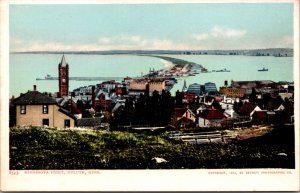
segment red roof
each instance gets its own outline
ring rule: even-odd
[[[214,97],[216,101],[220,102],[223,101],[223,96],[216,96]]]
[[[241,108],[239,109],[239,113],[243,115],[250,115],[250,114],[254,109],[256,106],[256,104],[252,102],[245,102]]]
[[[78,108],[76,103],[70,99],[69,99],[67,103],[65,103],[64,108],[68,110],[70,113],[75,114],[80,114],[82,113],[80,109]]]
[[[267,115],[267,112],[265,111],[255,111],[253,115],[255,117],[261,120],[265,119]]]
[[[183,115],[187,110],[187,108],[175,108],[175,113],[176,117],[182,117]]]
[[[215,109],[207,109],[205,110],[201,113],[199,113],[199,117],[206,119],[221,119],[225,118],[225,115],[221,112]]]

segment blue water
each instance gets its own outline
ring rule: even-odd
[[[180,78],[172,90],[173,95],[177,89],[181,91],[183,84],[183,80],[186,80],[187,85],[194,83],[204,84],[206,82],[215,82],[218,87],[223,85],[225,80],[231,81],[232,80],[262,80],[285,81],[293,81],[293,57],[272,57],[236,56],[212,55],[168,55],[168,56],[182,59],[200,64],[210,70],[218,70],[226,68],[231,71],[229,72],[200,73],[195,76]],[[165,67],[164,63],[161,59],[152,57],[131,55],[74,55],[66,54],[65,56],[70,68],[69,72],[70,76],[81,76],[94,77],[98,76],[107,77],[123,77],[128,76],[134,77],[149,73],[149,68],[161,69]],[[10,54],[9,83],[9,95],[19,96],[22,93],[32,90],[33,85],[37,85],[38,90],[42,92],[58,92],[58,81],[37,81],[36,78],[43,78],[48,74],[58,77],[58,65],[61,59],[62,55],[56,54]],[[102,81],[70,81],[70,91],[81,86],[96,84]],[[258,72],[257,70],[264,67],[269,68],[268,72]]]
[[[187,85],[194,83],[204,84],[206,82],[212,82],[216,83],[217,87],[223,86],[226,79],[230,85],[231,80],[237,81],[256,80],[262,80],[285,81],[293,81],[294,74],[293,73],[293,57],[283,57],[261,56],[258,57],[254,56],[241,56],[219,55],[178,55],[175,57],[182,59],[201,64],[210,71],[214,70],[227,69],[231,72],[221,72],[203,73],[193,76],[179,80],[177,84],[173,87],[173,94],[176,89],[181,90],[183,85],[183,79],[187,80],[186,81]],[[268,68],[268,71],[263,72],[259,72],[258,69],[262,69],[263,67]]]

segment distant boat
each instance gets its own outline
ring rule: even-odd
[[[264,71],[268,71],[268,69],[264,67],[263,68],[258,70],[258,71],[263,72]]]
[[[55,78],[48,74],[45,76],[45,79],[50,80],[55,79]]]
[[[202,68],[201,71],[203,73],[205,73],[209,71],[205,68]]]
[[[230,72],[230,70],[228,70],[225,68],[221,70],[216,70],[216,72]]]
[[[58,77],[52,77],[51,75],[47,74],[44,79],[40,78],[36,78],[36,80],[58,80]]]

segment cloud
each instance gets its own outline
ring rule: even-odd
[[[246,30],[243,30],[228,28],[217,26],[215,26],[207,33],[193,34],[191,37],[194,39],[199,40],[197,41],[216,39],[214,38],[224,39],[235,38],[239,38],[243,37],[246,33]]]
[[[218,37],[233,38],[238,38],[242,37],[246,34],[246,30],[240,30],[236,29],[224,28],[217,26],[215,26],[211,31],[212,36],[214,37]]]
[[[111,39],[106,37],[101,37],[103,38],[98,38],[98,42],[101,43],[107,44],[111,42]]]
[[[294,39],[293,36],[284,36],[284,38],[283,36],[279,42],[279,45],[278,46],[282,48],[293,48],[294,43]]]
[[[192,35],[193,38],[197,40],[201,40],[199,41],[204,40],[205,40],[209,38],[211,36],[208,34],[201,34],[195,35],[196,34]]]
[[[94,51],[117,50],[186,50],[196,50],[205,49],[207,48],[200,45],[201,44],[195,45],[186,43],[178,42],[173,41],[168,39],[148,38],[144,38],[140,36],[135,36],[119,35],[121,36],[109,37],[100,37],[93,43],[70,44],[59,42],[50,42],[44,41],[26,42],[22,41],[18,44],[11,44],[11,51]]]

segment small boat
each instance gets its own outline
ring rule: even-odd
[[[52,77],[52,76],[48,74],[45,76],[45,80],[58,80],[58,77]]]
[[[52,76],[48,74],[45,76],[45,79],[52,79]]]
[[[264,67],[263,68],[258,70],[259,72],[268,71],[268,69]]]
[[[230,70],[228,70],[225,68],[221,70],[216,70],[216,72],[230,72]]]
[[[203,73],[205,73],[209,71],[205,68],[202,68],[201,71]]]

